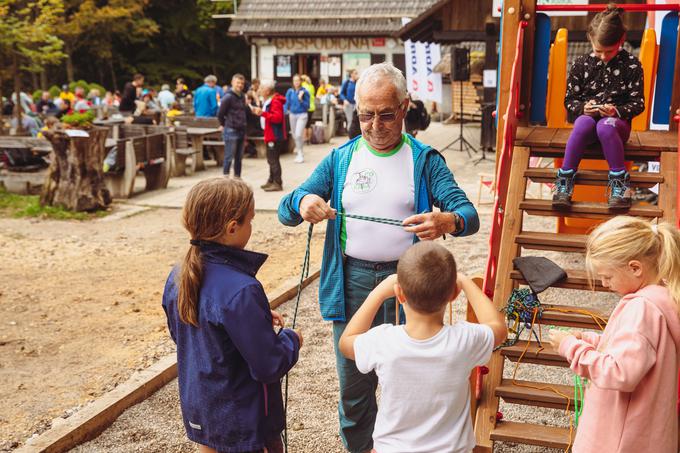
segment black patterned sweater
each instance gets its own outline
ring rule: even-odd
[[[571,67],[567,81],[567,89],[564,104],[568,113],[568,121],[573,123],[577,117],[583,114],[584,105],[590,100],[594,100],[599,104],[612,104],[617,108],[619,118],[629,121],[645,110],[644,95],[643,69],[640,60],[622,48],[607,64],[592,54],[579,56]]]

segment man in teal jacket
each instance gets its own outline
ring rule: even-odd
[[[410,245],[419,240],[431,240],[443,235],[464,236],[473,234],[479,230],[479,219],[475,208],[455,181],[443,158],[437,151],[401,131],[408,104],[406,82],[401,72],[389,63],[373,65],[363,73],[356,86],[357,106],[362,135],[333,150],[318,166],[303,184],[281,200],[278,212],[280,222],[293,227],[305,221],[316,223],[328,219],[320,281],[319,299],[322,317],[332,323],[340,390],[339,412],[341,437],[348,451],[359,453],[370,452],[377,408],[375,394],[378,380],[374,373],[363,375],[357,370],[354,362],[345,358],[339,353],[337,345],[345,326],[373,288],[385,278],[396,271],[397,260]],[[376,316],[374,325],[395,322],[395,301],[386,302]],[[363,220],[354,216],[404,220],[401,226]],[[439,207],[440,212],[432,212],[433,206]]]

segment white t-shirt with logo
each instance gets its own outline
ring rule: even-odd
[[[402,142],[392,151],[385,153],[379,153],[371,148],[362,137],[353,152],[342,192],[342,208],[345,213],[349,214],[392,219],[401,221],[415,213],[415,196],[413,152],[407,137],[403,135]],[[395,261],[413,244],[413,234],[404,231],[403,227],[344,217],[341,229],[341,244],[346,255],[356,258],[376,262]]]
[[[360,372],[365,373],[375,370],[381,387],[381,398],[373,434],[374,448],[379,453],[456,453],[469,452],[476,446],[470,415],[470,395],[468,378],[472,369],[488,362],[493,351],[494,337],[490,326],[459,322],[451,326],[445,326],[434,336],[425,340],[415,340],[408,336],[403,325],[399,326],[388,324],[380,325],[357,337],[354,344],[356,366]]]

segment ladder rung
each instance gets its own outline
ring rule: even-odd
[[[590,313],[601,318],[606,322],[609,318],[598,311],[589,308],[575,307],[545,304],[543,306],[544,310],[539,322],[540,324],[547,325],[563,326],[584,329],[601,330],[605,325],[600,326],[593,317],[584,313],[572,312],[566,311],[570,309],[580,309]],[[564,313],[558,310],[565,310]],[[557,310],[547,310],[552,308]]]
[[[565,385],[516,380],[514,384],[512,379],[503,379],[500,385],[496,387],[495,394],[508,403],[560,409],[566,409],[568,403],[569,410],[574,410],[573,403],[574,387]],[[568,397],[567,399],[555,392],[547,388],[549,387],[557,390]],[[540,390],[535,387],[544,388]]]
[[[573,201],[571,209],[567,210],[563,210],[553,209],[551,200],[532,199],[528,199],[520,202],[520,209],[526,211],[531,215],[562,217],[585,218],[608,219],[615,215],[619,215],[624,214],[637,217],[655,218],[662,217],[664,211],[655,206],[638,203],[633,203],[630,209],[610,210],[606,203],[586,202]]]
[[[593,282],[593,287],[592,289],[586,272],[581,270],[564,269],[567,274],[566,279],[553,285],[553,287],[583,290],[609,291],[607,288],[603,287],[599,279],[595,279]],[[519,271],[515,269],[516,270],[511,271],[510,278],[517,281],[522,284],[526,284],[526,281]]]
[[[541,365],[567,367],[569,365],[566,359],[553,349],[546,335],[543,339],[541,348],[537,341],[530,341],[527,349],[521,361],[523,363],[532,363]],[[526,347],[527,340],[520,340],[515,345],[505,347],[500,349],[501,354],[513,362],[518,361]]]
[[[576,174],[576,179],[575,183],[578,185],[588,185],[605,186],[608,182],[608,171],[604,170],[600,171],[594,170],[579,170]],[[630,182],[632,186],[645,188],[649,188],[664,181],[663,177],[660,173],[637,172],[630,172]],[[524,176],[534,182],[539,183],[553,183],[557,175],[557,169],[553,168],[529,168],[525,171]]]
[[[513,443],[533,445],[552,448],[566,449],[570,442],[570,438],[569,429],[551,426],[505,421],[500,421],[491,432],[490,436],[493,441],[511,442]]]
[[[587,236],[578,234],[559,234],[543,232],[522,232],[516,236],[516,243],[526,249],[547,250],[566,252],[571,252],[584,253],[586,248]]]

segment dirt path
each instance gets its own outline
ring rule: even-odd
[[[179,221],[180,210],[160,209],[148,211],[122,220],[83,222],[70,222],[15,219],[0,219],[0,274],[0,402],[0,451],[9,451],[22,443],[34,433],[44,431],[55,417],[65,416],[124,381],[136,370],[145,368],[172,351],[174,346],[168,337],[161,305],[162,288],[168,273],[185,251],[188,238]],[[250,248],[267,252],[271,256],[259,274],[266,290],[272,290],[299,271],[306,239],[306,231],[284,227],[278,222],[274,213],[258,213],[255,218],[253,235]],[[313,265],[320,265],[322,230],[314,236]]]

